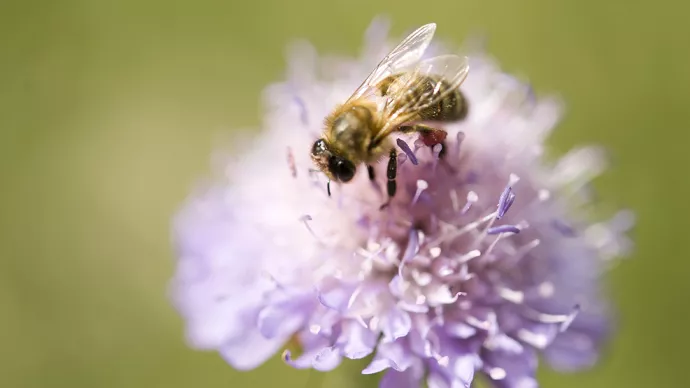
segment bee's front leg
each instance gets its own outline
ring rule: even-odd
[[[374,181],[375,179],[375,172],[373,166],[369,165],[367,165],[367,170],[370,181]]]
[[[379,209],[383,209],[389,205],[393,197],[395,196],[397,189],[396,177],[397,173],[397,152],[395,148],[392,148],[389,155],[389,159],[387,167],[387,190],[388,198],[387,202],[382,205]]]

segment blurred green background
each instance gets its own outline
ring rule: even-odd
[[[390,15],[395,35],[432,20],[438,23],[437,37],[460,44],[470,33],[483,33],[504,69],[532,81],[539,93],[559,93],[567,104],[567,116],[550,143],[559,151],[586,141],[608,145],[615,166],[598,183],[603,198],[613,206],[630,207],[638,213],[636,254],[611,274],[611,289],[620,307],[620,331],[597,369],[570,376],[541,371],[545,387],[671,387],[687,383],[685,355],[690,347],[688,300],[690,296],[687,199],[690,195],[688,137],[690,91],[689,6],[681,2],[579,1],[380,1],[376,0],[324,1],[315,0],[213,1],[3,0],[0,5],[0,387],[185,387],[304,386],[352,387],[355,383],[344,376],[362,365],[352,362],[328,376],[290,369],[276,359],[254,373],[236,373],[215,354],[190,351],[183,342],[182,323],[166,299],[166,286],[173,269],[169,220],[198,177],[208,172],[209,156],[219,136],[230,137],[233,130],[257,128],[260,118],[259,94],[265,85],[282,77],[285,47],[295,38],[307,38],[321,51],[357,54],[365,29],[376,14]]]

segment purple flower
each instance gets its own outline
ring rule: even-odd
[[[332,197],[327,196],[325,177],[314,172],[309,152],[330,109],[347,98],[391,47],[385,21],[377,20],[368,31],[363,55],[356,59],[317,56],[313,48],[304,43],[293,46],[286,82],[271,85],[266,92],[267,115],[262,133],[221,169],[225,179],[214,181],[191,196],[174,221],[174,237],[179,259],[171,288],[173,301],[186,322],[187,339],[194,348],[216,350],[236,369],[253,369],[284,348],[291,337],[298,341],[302,354],[283,353],[284,362],[297,368],[334,369],[343,358],[360,359],[374,354],[363,374],[383,372],[381,387],[418,387],[424,378],[429,387],[468,387],[477,373],[483,374],[498,387],[534,387],[539,353],[556,369],[569,371],[594,365],[600,345],[609,332],[606,302],[600,292],[600,279],[613,258],[626,253],[632,245],[624,234],[633,223],[631,214],[622,211],[611,220],[592,223],[587,183],[605,168],[599,148],[577,148],[552,165],[542,158],[544,139],[560,118],[557,101],[537,99],[528,86],[501,72],[490,58],[478,51],[470,53],[470,75],[461,87],[471,106],[466,121],[445,126],[448,136],[444,158],[439,159],[440,147],[427,147],[414,136],[398,136],[398,194],[385,210],[385,160],[376,167],[378,181],[371,183],[362,167],[350,184],[331,185]],[[427,51],[428,56],[446,51],[435,42]]]

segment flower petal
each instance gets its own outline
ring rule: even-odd
[[[570,330],[560,334],[552,344],[545,351],[546,360],[554,369],[565,372],[571,372],[590,367],[594,365],[598,359],[598,349],[596,343],[593,338],[583,333]]]
[[[538,362],[536,353],[533,348],[525,347],[523,353],[517,354],[500,350],[483,352],[485,364],[483,368],[486,374],[494,386],[498,387],[513,388],[530,388],[538,386],[535,375]]]
[[[305,323],[309,310],[305,308],[305,304],[300,299],[295,300],[290,300],[281,302],[267,306],[259,312],[257,324],[260,332],[267,338],[273,338],[279,336],[289,336]]]
[[[410,368],[402,372],[391,369],[387,371],[381,379],[379,384],[379,388],[418,388],[420,385],[421,379],[423,375],[423,369],[421,368]]]
[[[336,311],[342,312],[346,310],[348,306],[348,303],[354,291],[356,286],[352,284],[347,284],[337,279],[330,277],[323,279],[318,288],[318,299],[321,304]]]
[[[387,314],[383,315],[381,322],[383,334],[386,341],[393,341],[399,338],[404,337],[410,332],[412,322],[409,313],[397,308],[391,308]]]
[[[303,353],[300,357],[293,359],[290,350],[285,350],[282,355],[283,361],[295,368],[300,369],[314,368],[316,370],[326,372],[334,369],[341,363],[341,357],[338,352],[334,347],[325,347],[320,349],[316,349]]]
[[[415,360],[414,356],[403,344],[401,340],[393,342],[388,342],[379,344],[376,355],[369,365],[361,372],[364,374],[370,374],[377,373],[388,368],[392,368],[398,371],[405,371],[412,365]]]
[[[289,337],[266,339],[259,331],[255,329],[244,333],[246,334],[220,347],[219,352],[226,361],[235,368],[239,370],[250,370],[255,368],[263,363],[274,354],[286,343]]]
[[[343,322],[343,330],[336,343],[342,350],[344,356],[351,359],[360,359],[365,357],[372,353],[377,341],[377,333],[374,332],[364,327],[357,322],[351,321]]]

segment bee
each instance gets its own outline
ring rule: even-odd
[[[320,138],[313,143],[311,150],[311,158],[316,167],[328,177],[327,190],[330,197],[330,181],[346,183],[352,180],[359,165],[366,164],[370,181],[375,179],[373,165],[388,155],[388,163],[386,172],[388,201],[382,207],[386,206],[396,194],[397,152],[390,135],[394,133],[418,133],[426,145],[442,144],[443,149],[446,132],[438,128],[440,124],[465,119],[469,106],[459,88],[469,72],[467,57],[452,55],[438,56],[421,60],[435,33],[436,23],[430,23],[419,28],[410,34],[390,52],[384,58],[346,101],[334,109],[325,119],[325,127]]]

